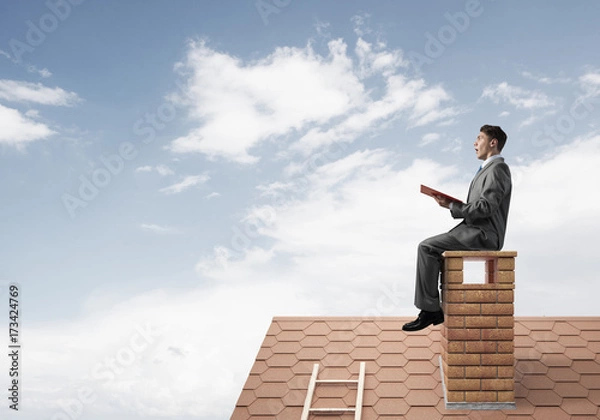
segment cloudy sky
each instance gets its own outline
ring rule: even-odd
[[[272,317],[286,315],[414,316],[413,295],[416,246],[420,240],[449,229],[458,222],[418,190],[421,182],[463,199],[478,164],[472,145],[482,124],[500,124],[510,136],[503,154],[512,171],[514,188],[505,249],[518,250],[516,315],[598,315],[597,238],[600,234],[598,186],[600,175],[600,82],[598,1],[476,1],[417,2],[284,0],[146,1],[51,0],[1,3],[0,14],[0,191],[4,203],[0,219],[0,301],[8,305],[7,285],[17,282],[21,288],[22,395],[20,419],[228,419]],[[1,388],[8,389],[8,357],[2,357]],[[2,416],[9,412],[3,396]]]

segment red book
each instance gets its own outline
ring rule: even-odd
[[[421,184],[420,188],[420,192],[427,195],[432,197],[439,196],[443,197],[451,201],[455,202],[462,203],[462,200],[456,198],[436,190]]]

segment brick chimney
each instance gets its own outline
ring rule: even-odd
[[[515,258],[518,254],[513,251],[447,251],[443,253],[444,267],[442,275],[442,306],[445,316],[445,322],[441,329],[441,346],[440,365],[442,369],[446,408],[469,409],[515,409],[514,380],[514,314]],[[485,284],[464,284],[463,276],[464,261],[485,261]]]

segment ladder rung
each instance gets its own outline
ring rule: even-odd
[[[346,412],[352,412],[356,411],[356,408],[311,408],[310,411],[313,412],[320,412],[325,413],[325,412],[329,413]]]
[[[326,380],[316,380],[316,383],[328,383],[330,384],[337,383],[341,384],[350,383],[358,384],[359,381],[357,380],[339,380],[330,379]]]

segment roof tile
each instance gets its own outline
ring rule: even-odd
[[[408,389],[421,390],[433,390],[439,385],[439,381],[438,381],[431,375],[411,375],[406,379],[404,383]]]
[[[562,366],[563,367],[569,367],[574,362],[564,354],[543,354],[541,357],[541,361],[545,366],[552,367]]]
[[[265,361],[268,367],[291,367],[295,365],[298,361],[295,354],[274,354]]]
[[[529,390],[552,390],[555,386],[555,382],[553,381],[545,375],[525,375],[521,381],[519,382],[521,385]]]
[[[571,419],[570,415],[568,414],[559,407],[536,407],[534,413],[534,417],[538,419],[567,420]]]
[[[356,339],[356,334],[352,331],[347,331],[343,330],[345,331],[333,331],[326,335],[330,342],[331,341],[344,341],[351,342],[355,337]]]
[[[584,398],[588,397],[589,390],[585,388],[581,385],[577,383],[571,383],[565,382],[563,383],[557,383],[554,388],[554,391],[560,396],[564,398],[567,397],[575,397]]]
[[[257,398],[252,404],[247,407],[248,411],[251,415],[277,415],[285,408],[280,398]]]
[[[331,331],[330,327],[324,322],[313,322],[308,328],[304,329],[304,334],[309,335],[326,335],[330,333]]]
[[[574,347],[587,347],[588,345],[588,341],[578,336],[560,336],[558,340],[558,342],[567,348]]]
[[[555,407],[561,406],[562,398],[552,390],[545,389],[541,390],[535,389],[537,390],[530,390],[527,396],[527,400],[532,404],[536,406],[557,406]]]
[[[573,360],[594,360],[596,357],[598,355],[587,348],[568,348],[564,351],[565,356]]]
[[[556,382],[576,382],[580,379],[580,375],[569,367],[551,367],[548,371],[548,377]]]
[[[412,406],[406,414],[405,419],[408,420],[425,420],[423,419],[432,420],[438,420],[442,419],[442,414],[434,407]]]
[[[583,374],[585,375],[581,375],[580,383],[587,388],[591,390],[599,390],[600,388],[600,375],[595,374],[597,375],[591,374],[593,375]]]
[[[562,403],[562,409],[569,414],[574,415],[594,415],[598,413],[598,406],[592,403],[586,398],[565,398]]]
[[[556,322],[554,325],[553,330],[556,334],[566,336],[578,336],[580,333],[580,329],[579,329],[572,325],[568,322]]]
[[[380,398],[373,406],[374,411],[378,414],[383,415],[387,414],[392,415],[403,415],[407,412],[410,407],[408,403],[404,399],[398,398]]]
[[[294,354],[298,352],[302,347],[300,343],[296,342],[292,342],[282,341],[284,342],[279,342],[272,346],[270,349],[273,353],[290,353]]]
[[[600,374],[600,363],[595,361],[583,360],[577,360],[573,362],[572,367],[573,370],[581,374]]]

